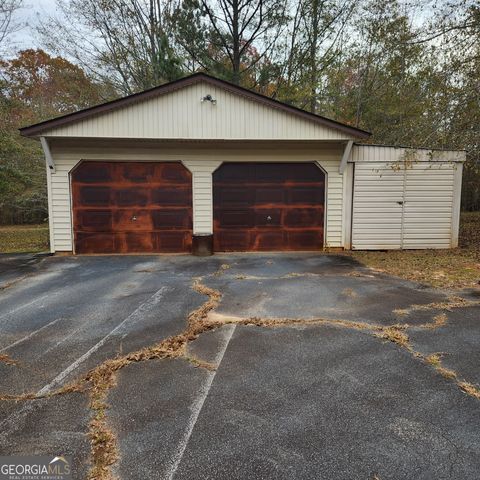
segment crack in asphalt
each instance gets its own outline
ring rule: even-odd
[[[467,307],[480,305],[480,300],[469,300],[462,297],[456,296],[450,296],[446,302],[434,302],[427,304],[414,304],[407,308],[403,309],[399,309],[393,310],[392,314],[393,313],[400,316],[408,315],[411,313],[419,311],[425,311],[436,310],[451,311],[456,308],[463,308]]]
[[[446,378],[455,382],[460,389],[469,395],[480,400],[480,390],[472,384],[461,379],[456,372],[444,368],[441,364],[440,356],[427,356],[413,349],[407,333],[408,329],[434,329],[443,326],[447,320],[445,315],[436,315],[431,322],[420,325],[403,324],[383,325],[371,323],[317,317],[312,319],[292,318],[270,318],[252,317],[244,318],[219,314],[214,311],[221,300],[222,295],[220,291],[210,288],[202,283],[206,277],[217,277],[224,274],[231,266],[224,263],[215,273],[193,279],[192,290],[209,297],[206,301],[188,315],[186,329],[178,335],[169,337],[158,343],[121,356],[106,360],[80,378],[54,390],[50,387],[60,382],[53,382],[36,393],[27,393],[20,395],[0,395],[0,401],[14,400],[18,401],[45,398],[76,392],[86,393],[89,397],[89,408],[92,414],[88,434],[91,445],[91,469],[87,476],[91,480],[110,480],[115,478],[112,472],[112,466],[119,460],[118,441],[108,423],[107,414],[108,407],[107,398],[110,390],[117,385],[117,372],[132,363],[160,359],[181,359],[213,373],[219,365],[204,361],[186,352],[187,345],[204,333],[228,325],[249,325],[267,328],[324,325],[360,330],[377,338],[394,343],[407,351],[415,358],[431,366]],[[472,301],[459,297],[450,297],[447,302],[434,303],[423,305],[413,305],[406,309],[393,311],[399,315],[428,310],[442,310],[449,311],[453,308],[467,307],[480,304],[480,301]],[[317,276],[317,274],[287,274],[277,278],[295,278],[301,276]],[[13,362],[8,355],[1,355],[0,360],[6,363]],[[258,277],[240,278],[243,279],[257,279]]]
[[[191,364],[195,367],[198,368],[202,368],[210,371],[214,371],[217,369],[217,365],[211,362],[206,361],[199,358],[195,356],[190,354],[190,355],[185,354],[180,357],[180,358],[186,361]]]

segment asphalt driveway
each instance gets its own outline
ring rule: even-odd
[[[293,479],[478,479],[480,468],[480,297],[474,292],[453,295],[369,270],[344,256],[302,254],[232,255],[199,258],[188,256],[0,257],[0,454],[69,454],[73,459],[74,478],[87,478],[93,467],[96,477],[179,479]],[[101,384],[105,405],[95,401],[96,386],[89,371],[111,373],[110,383]],[[92,421],[100,410],[108,435]]]

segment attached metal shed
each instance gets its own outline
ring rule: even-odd
[[[134,95],[21,129],[22,135],[41,140],[47,162],[51,252],[107,253],[189,252],[203,248],[219,251],[263,251],[340,249],[445,248],[457,246],[462,166],[466,153],[459,151],[435,151],[356,144],[369,137],[370,133],[298,109],[204,74],[195,75]]]
[[[372,145],[358,145],[353,151],[352,160],[354,168],[352,215],[352,249],[401,249],[446,248],[458,246],[458,236],[463,162],[465,161],[465,152],[400,148]]]

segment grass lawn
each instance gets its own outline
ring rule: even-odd
[[[411,280],[417,281],[437,287],[454,288],[460,288],[480,286],[480,212],[469,212],[461,214],[459,248],[452,250],[407,250],[377,251],[355,251],[347,253],[362,263],[374,269],[388,273]]]
[[[42,224],[38,225],[22,225],[0,226],[0,253],[12,253],[35,252],[42,252],[49,251],[49,229],[48,224]]]

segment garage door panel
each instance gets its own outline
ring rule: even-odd
[[[225,210],[222,212],[221,227],[219,223],[219,228],[225,227],[234,228],[252,228],[254,225],[252,217],[253,209],[239,209],[235,210]]]
[[[150,212],[154,230],[167,230],[180,228],[181,229],[189,229],[192,221],[191,218],[191,212],[187,209],[164,209],[160,210],[154,210]]]
[[[159,206],[168,205],[183,205],[191,203],[192,200],[191,195],[191,187],[182,187],[168,188],[164,187],[152,190],[151,195],[151,205]]]
[[[109,210],[81,210],[75,212],[74,223],[83,230],[88,231],[96,231],[100,229],[104,231],[112,231],[112,212]]]
[[[301,231],[291,231],[287,232],[288,237],[288,244],[291,250],[307,250],[313,248],[320,249],[324,246],[322,240],[318,234],[318,230],[303,230]]]
[[[323,203],[324,195],[324,191],[323,184],[319,184],[309,187],[292,187],[288,189],[288,203],[291,204],[318,205]]]
[[[282,227],[282,209],[277,209],[269,208],[267,209],[255,209],[254,216],[254,225],[258,227],[266,227],[270,228],[275,227]]]
[[[183,251],[191,251],[191,236],[190,232],[180,231],[173,231],[169,231],[155,234],[156,247],[157,251],[165,252],[170,253],[177,253]]]
[[[250,233],[251,239],[251,243],[253,243],[253,250],[260,251],[285,250],[289,248],[285,248],[285,232],[281,230],[275,230],[273,231],[262,231],[255,234],[252,232]]]
[[[75,188],[73,193],[75,197],[79,199],[78,201],[79,205],[88,206],[109,206],[111,202],[111,189],[108,187],[99,187],[82,186]]]
[[[217,232],[214,236],[215,248],[218,251],[245,251],[250,249],[250,233],[245,230],[220,230],[222,231],[214,230]]]
[[[323,217],[322,213],[318,209],[312,208],[296,208],[298,209],[288,210],[284,212],[284,217],[283,222],[284,226],[289,227],[319,227],[323,226]]]
[[[280,184],[284,182],[286,177],[285,166],[281,164],[274,164],[270,164],[254,165],[254,178],[250,179],[252,183],[267,183]],[[290,172],[290,176],[294,173]]]
[[[162,252],[185,252],[191,250],[192,224],[192,208],[191,175],[182,164],[170,162],[163,163],[147,162],[83,162],[71,173],[75,247],[76,253],[139,253]]]
[[[147,232],[153,230],[153,224],[150,211],[146,210],[141,210],[121,209],[113,211],[113,230],[118,232],[129,231],[143,231]]]
[[[127,188],[117,189],[113,190],[112,201],[112,206],[134,206],[143,207],[149,204],[149,194],[148,190],[141,190],[137,187]]]
[[[218,200],[226,207],[241,207],[250,206],[252,199],[252,192],[245,188],[225,187],[218,187],[216,194],[218,196]]]
[[[112,233],[108,233],[104,232],[100,233],[76,232],[75,237],[75,249],[76,253],[90,253],[94,252],[111,253],[116,253],[115,242],[115,235]]]
[[[150,183],[155,181],[155,165],[151,163],[143,163],[139,162],[134,164],[129,163],[125,164],[121,164],[113,167],[119,172],[120,178],[126,182],[133,183]]]
[[[214,249],[218,251],[240,251],[251,250],[256,251],[289,250],[317,250],[323,247],[324,203],[325,179],[322,171],[314,163],[225,163],[215,172],[213,178],[214,210]]]
[[[285,204],[285,190],[281,187],[256,187],[253,191],[254,193],[253,200],[256,205],[267,204],[267,205],[276,204]]]
[[[154,234],[151,232],[125,232],[122,234],[116,234],[117,249],[122,252],[129,253],[139,253],[151,251],[155,251],[154,244]]]
[[[76,182],[85,183],[106,183],[112,181],[114,172],[113,169],[109,168],[108,165],[102,164],[93,164],[91,163],[87,165],[82,165],[82,168],[75,171],[74,177]]]

